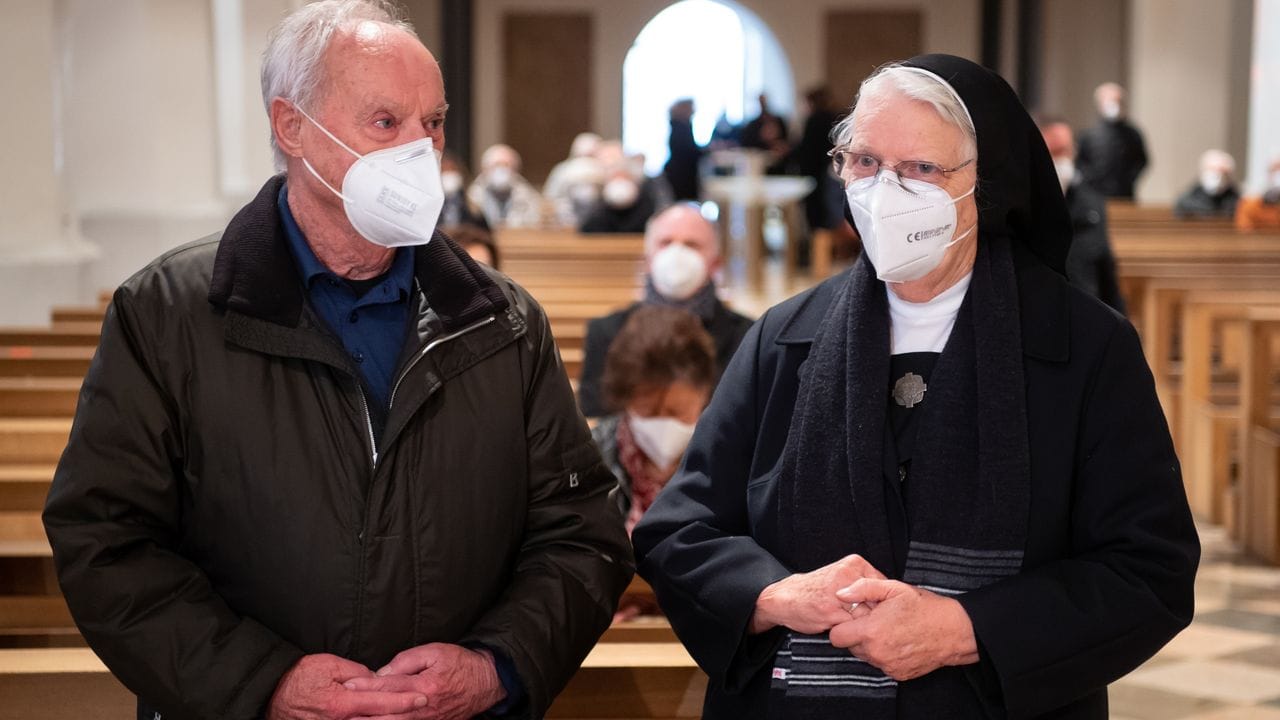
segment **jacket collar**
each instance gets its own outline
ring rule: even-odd
[[[276,200],[287,178],[282,174],[269,179],[255,198],[235,215],[224,232],[215,258],[209,295],[209,303],[279,325],[295,328],[299,325],[305,298],[303,286],[288,246],[283,224]],[[474,260],[438,230],[428,244],[414,248],[414,273],[430,307],[435,311],[446,331],[458,330],[488,315],[500,314],[510,305],[506,296]]]
[[[1013,243],[1015,268],[1017,272],[1020,309],[1021,337],[1024,355],[1051,362],[1066,362],[1069,358],[1069,290],[1064,278],[1046,266],[1017,243]],[[817,286],[784,323],[775,343],[785,345],[812,344],[818,328],[841,285],[846,279],[847,272],[830,279]]]

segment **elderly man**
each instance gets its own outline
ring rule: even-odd
[[[1125,91],[1119,84],[1109,82],[1101,85],[1095,90],[1095,103],[1099,113],[1099,123],[1081,134],[1076,162],[1085,181],[1108,198],[1133,199],[1135,183],[1149,161],[1141,132],[1125,117]]]
[[[481,171],[467,190],[467,199],[481,210],[489,225],[493,227],[533,227],[540,223],[542,215],[542,196],[520,173],[522,162],[520,155],[514,148],[504,144],[498,144],[490,147],[481,156]]]
[[[544,315],[520,287],[475,263],[433,227],[442,202],[437,155],[444,145],[445,96],[438,64],[390,5],[370,0],[327,0],[305,5],[275,28],[263,59],[263,91],[283,175],[273,178],[221,233],[167,253],[127,281],[114,295],[44,516],[65,597],[89,645],[139,699],[141,718],[456,718],[484,714],[540,717],[603,631],[632,572],[629,545],[611,491],[616,487],[576,409]]]
[[[680,204],[671,207],[653,217],[646,227],[645,237],[646,283],[644,300],[622,310],[588,322],[578,397],[583,413],[590,417],[603,416],[607,410],[602,396],[601,379],[609,347],[632,313],[645,304],[667,305],[682,308],[698,316],[715,343],[718,376],[724,369],[752,323],[750,319],[727,308],[717,297],[713,276],[720,266],[719,242],[714,226],[703,217],[696,205]]]
[[[1045,122],[1041,130],[1063,192],[1072,224],[1073,238],[1066,260],[1067,278],[1072,284],[1104,302],[1121,313],[1125,313],[1125,305],[1119,289],[1115,258],[1109,241],[1105,199],[1082,180],[1074,165],[1075,147],[1073,132],[1064,121]]]
[[[1176,200],[1174,214],[1180,218],[1234,218],[1240,197],[1235,180],[1236,167],[1234,158],[1227,152],[1211,148],[1203,153],[1199,162],[1200,173],[1195,183]]]

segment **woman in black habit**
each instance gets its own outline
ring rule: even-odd
[[[707,718],[1107,718],[1106,685],[1138,666],[1191,621],[1199,547],[1166,424],[1134,329],[1123,317],[1069,286],[1062,275],[1072,230],[1053,166],[1037,128],[1004,80],[966,59],[928,54],[879,71],[863,85],[853,114],[835,129],[833,159],[866,251],[851,270],[767,311],[742,342],[699,425],[681,469],[632,534],[640,567],[680,638],[710,677],[705,708]]]

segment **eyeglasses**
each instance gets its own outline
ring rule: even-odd
[[[879,172],[883,164],[880,159],[870,154],[853,152],[846,147],[831,150],[827,153],[832,159],[832,167],[838,177],[851,176],[858,179],[874,176]],[[937,163],[920,160],[906,160],[889,167],[900,177],[937,185],[950,174],[964,168],[974,162],[971,158],[952,168],[945,168]]]

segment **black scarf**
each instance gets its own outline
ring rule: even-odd
[[[978,135],[978,252],[968,293],[931,378],[928,399],[922,406],[910,477],[902,503],[908,520],[904,581],[947,596],[963,593],[1020,571],[1027,529],[1030,465],[1017,286],[1011,243],[1023,243],[1042,261],[1061,273],[1070,239],[1069,220],[1052,164],[1038,131],[1003,79],[970,62],[949,56],[925,56],[906,63],[935,73],[952,85],[971,112]],[[779,559],[796,572],[807,572],[857,552],[890,577],[896,574],[889,522],[891,482],[884,468],[889,379],[889,319],[885,287],[865,257],[855,264],[822,321],[801,374],[801,383],[782,459],[779,486],[779,536],[786,540]],[[826,637],[792,635],[777,653],[769,713],[776,717],[932,718],[981,716],[981,708],[961,668],[944,668],[911,682],[897,683],[872,666],[832,647]]]

